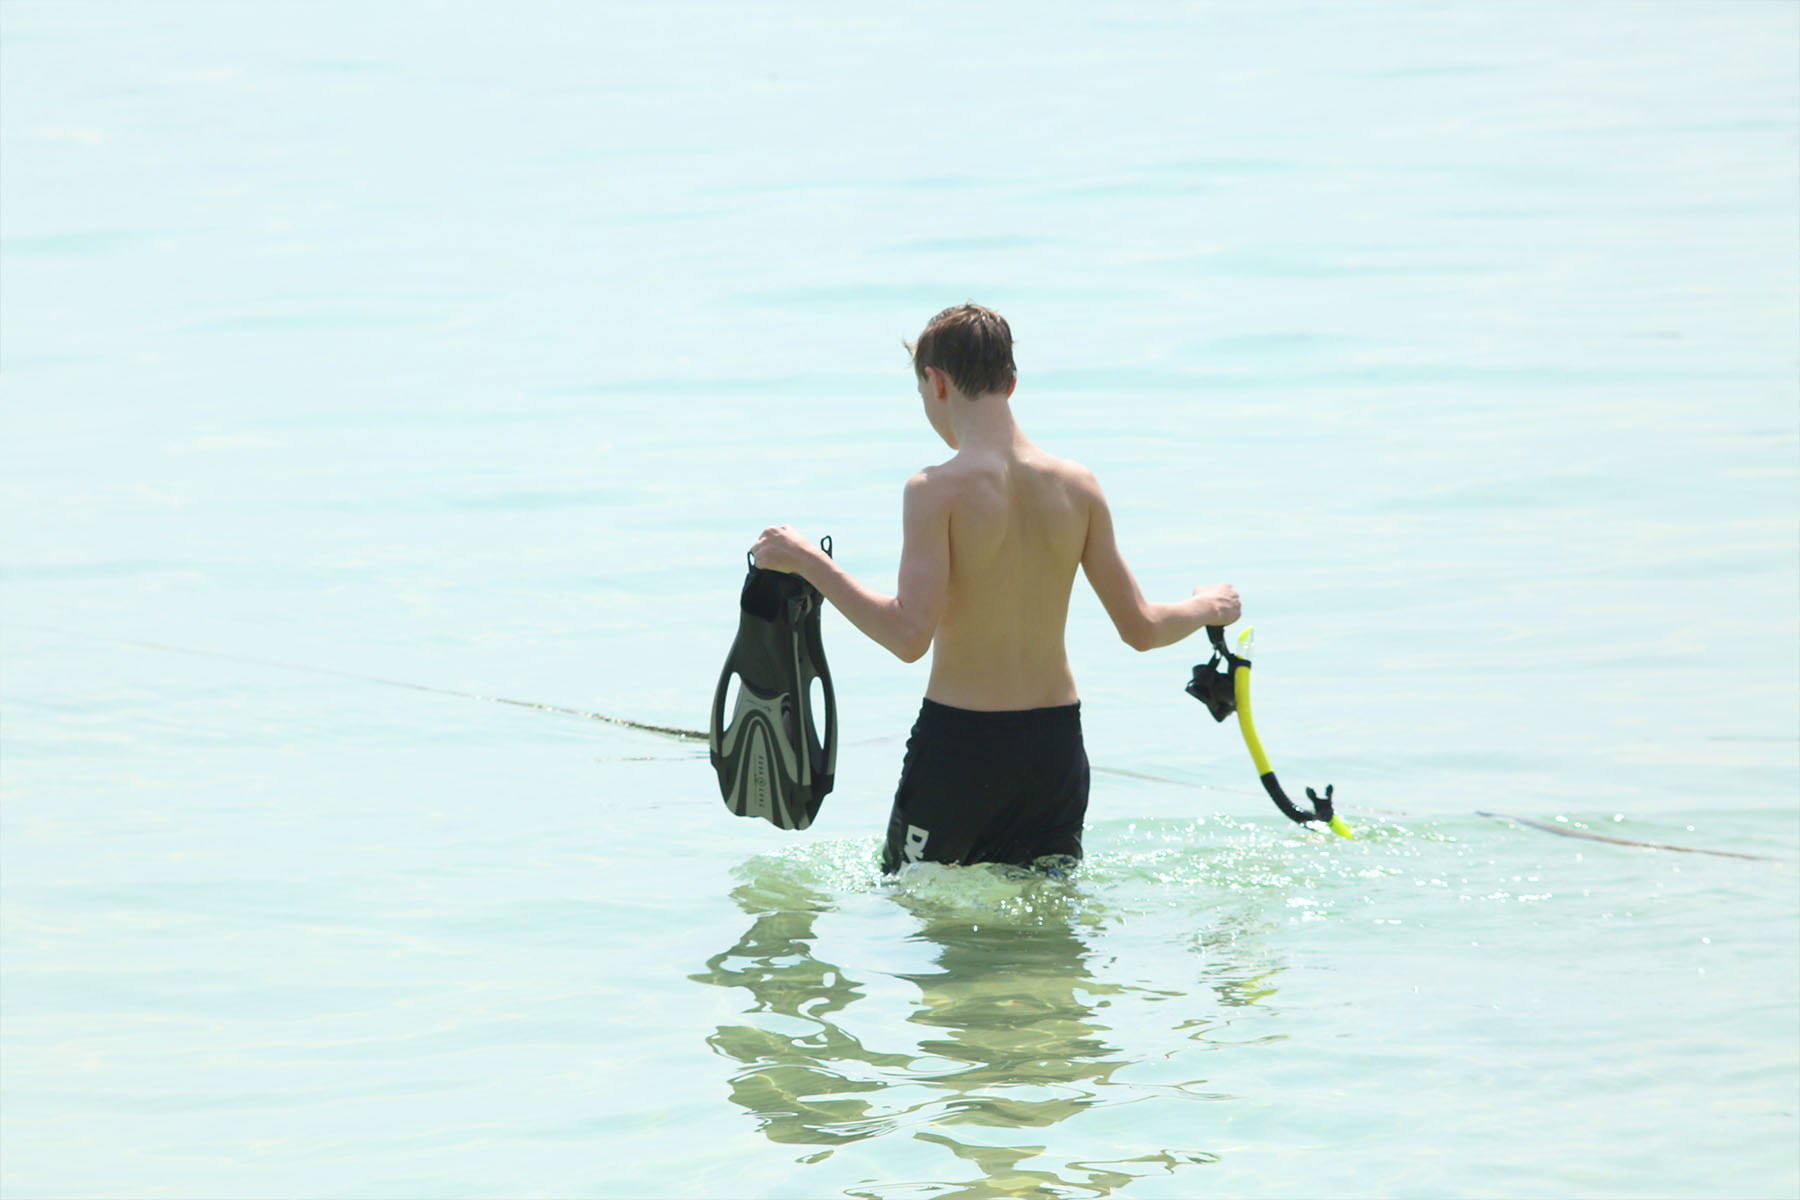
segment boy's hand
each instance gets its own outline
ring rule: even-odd
[[[751,549],[756,566],[763,569],[799,574],[806,578],[808,569],[822,553],[790,526],[783,525],[765,529]]]
[[[1229,625],[1237,621],[1241,615],[1241,601],[1235,588],[1228,582],[1205,587],[1195,587],[1193,598],[1210,611],[1204,623],[1208,625]]]

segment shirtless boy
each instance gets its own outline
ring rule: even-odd
[[[955,455],[907,480],[903,502],[904,541],[895,595],[883,595],[857,580],[789,526],[766,528],[752,549],[757,566],[804,576],[858,629],[907,663],[934,649],[922,710],[909,738],[883,856],[883,871],[896,872],[906,861],[1029,863],[1045,855],[1079,856],[1090,775],[1081,734],[1077,691],[1065,650],[1064,629],[1076,569],[1079,564],[1125,643],[1140,651],[1175,643],[1206,625],[1229,624],[1240,616],[1239,597],[1229,583],[1196,588],[1190,597],[1173,603],[1147,602],[1117,547],[1107,502],[1094,475],[1081,465],[1048,454],[1026,439],[1009,407],[1016,380],[1010,328],[999,314],[970,303],[938,313],[910,349],[926,418]]]

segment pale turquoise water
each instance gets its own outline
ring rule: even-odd
[[[1794,1195],[1800,1180],[1800,9],[1782,3],[979,6],[7,3],[0,5],[0,906],[0,1189],[10,1196],[597,1196]],[[882,886],[872,859],[922,678],[827,618],[847,742],[820,823],[801,836],[730,818],[690,747],[554,715],[290,669],[287,663],[697,726],[732,629],[743,546],[770,520],[829,534],[852,571],[891,579],[902,478],[940,451],[915,411],[899,341],[947,302],[995,303],[1020,335],[1020,411],[1034,437],[1098,470],[1145,588],[1160,596],[1231,578],[1259,630],[1258,725],[1290,787],[1334,781],[1357,842],[1296,833],[1262,799],[1237,738],[1179,692],[1199,646],[1132,656],[1082,595],[1069,630],[1097,776],[1085,867],[1063,884],[934,869]],[[1762,858],[1711,857],[1558,838],[1481,812]]]

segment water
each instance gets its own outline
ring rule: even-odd
[[[921,7],[875,13],[812,7],[94,3],[0,8],[0,834],[0,1189],[12,1196],[603,1196],[1782,1195],[1800,1189],[1800,278],[1800,14],[1789,4]],[[922,677],[826,618],[846,744],[819,824],[798,836],[728,817],[693,746],[460,692],[699,726],[731,631],[743,548],[768,521],[831,535],[852,572],[891,581],[903,477],[936,455],[897,345],[940,306],[973,297],[1002,308],[1020,337],[1020,414],[1035,438],[1096,468],[1148,593],[1230,578],[1258,629],[1257,724],[1289,790],[1333,781],[1356,842],[1294,830],[1263,799],[1237,737],[1179,692],[1199,645],[1132,656],[1079,593],[1069,634],[1096,775],[1086,864],[1064,881],[932,868],[883,884],[873,858]],[[1503,818],[1751,857],[1733,858],[1557,837]]]

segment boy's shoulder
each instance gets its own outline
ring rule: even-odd
[[[1029,444],[1011,457],[1009,465],[1021,466],[1032,471],[1087,482],[1095,480],[1093,472],[1080,462],[1052,454],[1033,444]],[[938,480],[975,477],[991,473],[1000,468],[1002,460],[995,458],[970,458],[959,452],[938,463],[923,467],[913,476],[912,480]]]
[[[1053,455],[1034,446],[1027,458],[1028,465],[1041,474],[1053,479],[1064,487],[1084,495],[1098,494],[1099,488],[1097,477],[1090,469],[1078,461]]]
[[[906,489],[908,496],[920,500],[939,498],[947,500],[972,486],[977,487],[1001,474],[1001,464],[994,461],[971,459],[959,454],[941,462],[923,467],[907,480]],[[1056,456],[1033,446],[1018,456],[1012,465],[1023,468],[1056,486],[1086,498],[1095,498],[1101,495],[1097,478],[1091,470],[1077,461]]]

